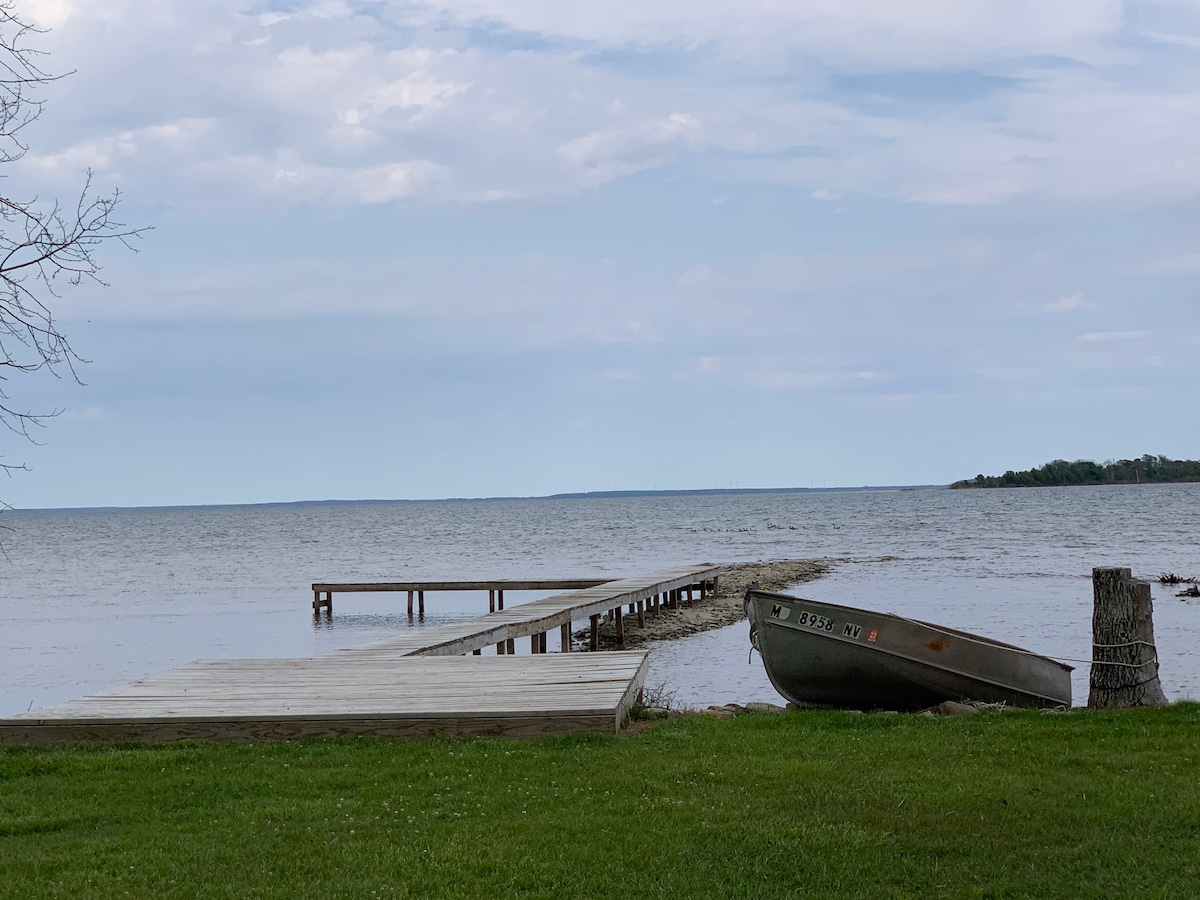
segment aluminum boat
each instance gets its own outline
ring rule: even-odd
[[[865,709],[919,710],[947,700],[980,701],[1026,707],[1071,707],[1071,667],[1047,657],[985,637],[900,616],[761,591],[753,586],[744,595],[752,645],[760,652],[767,675],[777,690],[796,705]]]

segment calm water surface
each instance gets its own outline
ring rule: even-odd
[[[0,716],[55,704],[200,658],[308,656],[486,612],[486,596],[428,594],[426,620],[409,625],[400,595],[338,595],[333,621],[313,625],[309,584],[314,581],[449,579],[635,575],[678,564],[826,557],[836,561],[832,574],[799,590],[812,598],[890,611],[982,633],[1053,656],[1089,658],[1092,566],[1125,565],[1144,578],[1167,571],[1200,576],[1200,484],[972,491],[855,492],[689,497],[436,502],[326,506],[212,507],[5,514],[0,574],[7,614],[0,629]],[[756,656],[750,663],[744,623],[679,641],[653,645],[650,681],[677,691],[677,700],[689,704],[778,699]],[[1154,583],[1155,622],[1164,688],[1174,698],[1200,698],[1200,601],[1182,602]],[[1076,703],[1086,701],[1087,665],[1078,665],[1074,681]]]

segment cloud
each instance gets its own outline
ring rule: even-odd
[[[687,113],[674,111],[660,119],[620,125],[599,130],[568,140],[558,147],[558,152],[577,176],[577,183],[593,187],[646,169],[660,166],[672,158],[678,148],[694,142],[699,129],[698,119]]]
[[[188,160],[220,128],[218,120],[211,118],[181,118],[90,139],[49,154],[30,152],[22,161],[23,165],[33,168],[53,180],[65,179],[75,183],[83,169],[91,169],[118,175],[124,167],[135,160],[161,159]]]
[[[612,369],[604,371],[602,377],[607,380],[619,382],[637,380],[639,376],[635,370],[624,368]]]
[[[63,413],[63,418],[68,420],[81,421],[93,421],[101,419],[104,415],[104,411],[103,407],[97,406],[89,406],[81,411],[68,410]]]
[[[1104,343],[1142,340],[1151,336],[1151,331],[1135,331],[1088,332],[1079,336],[1075,339],[1081,343]]]
[[[1195,59],[1147,51],[1134,44],[1139,35],[1165,33],[1197,17],[1188,7],[1166,11],[1142,1],[926,0],[900,5],[864,0],[816,0],[802,4],[617,0],[597,7],[518,0],[449,0],[382,7],[361,2],[296,2],[285,12],[254,12],[241,0],[218,0],[198,6],[138,0],[39,0],[33,14],[56,25],[48,48],[80,71],[57,92],[39,129],[50,141],[29,162],[41,177],[91,165],[109,182],[155,184],[170,197],[267,194],[298,203],[366,204],[418,198],[452,202],[505,202],[592,190],[652,169],[685,164],[718,180],[798,185],[822,201],[862,193],[926,205],[994,205],[1026,196],[1151,199],[1200,193],[1200,167],[1191,164],[1200,135]],[[154,129],[202,126],[173,144]],[[957,85],[958,99],[931,101],[936,85]],[[865,72],[878,74],[869,89],[837,78]],[[1126,24],[1133,9],[1142,32]]]
[[[487,23],[519,33],[551,35],[606,46],[653,45],[684,46],[718,44],[728,53],[769,51],[810,53],[852,65],[865,61],[933,67],[972,58],[1002,58],[1016,53],[1087,58],[1096,52],[1094,43],[1121,25],[1124,5],[1120,0],[1061,0],[1051,8],[1036,0],[980,0],[966,5],[954,0],[917,0],[901,5],[873,0],[812,0],[784,5],[773,0],[695,0],[684,5],[673,0],[616,0],[600,5],[545,2],[541,0],[436,0],[426,7],[463,25]]]
[[[41,28],[52,29],[60,26],[69,20],[76,11],[75,4],[70,0],[23,0],[18,15],[24,20],[29,21]]]
[[[1055,313],[1065,313],[1088,309],[1095,309],[1095,305],[1085,300],[1083,292],[1077,292],[1070,295],[1061,297],[1050,303],[1044,308],[1046,312]]]
[[[292,202],[315,201],[339,205],[373,205],[415,196],[449,177],[449,169],[427,160],[413,160],[368,167],[344,167],[313,165],[288,153],[274,158],[253,157],[228,157],[197,165],[193,171],[239,182],[249,192],[278,195]]]
[[[1146,266],[1146,271],[1164,274],[1180,274],[1187,275],[1200,274],[1200,253],[1192,253],[1161,259]]]
[[[807,390],[826,389],[840,391],[859,391],[881,383],[887,379],[883,373],[872,371],[805,371],[783,370],[759,370],[746,373],[745,380],[751,386],[758,389],[779,390]]]
[[[664,340],[658,333],[654,327],[641,320],[634,320],[621,321],[617,320],[600,325],[596,337],[601,343],[624,344],[641,344],[660,343]]]
[[[712,280],[715,276],[715,272],[712,267],[706,264],[697,264],[689,267],[681,273],[677,280],[678,284],[683,287],[693,287]]]

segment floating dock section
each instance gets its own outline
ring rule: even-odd
[[[0,744],[44,744],[75,741],[275,740],[355,734],[401,737],[423,737],[438,734],[516,736],[618,731],[643,686],[648,654],[627,651],[596,654],[552,654],[544,656],[414,657],[341,653],[303,659],[199,660],[161,674],[133,682],[119,690],[0,720]]]

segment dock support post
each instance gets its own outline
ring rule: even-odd
[[[488,612],[493,614],[496,610],[495,601],[495,589],[489,589],[489,607]]]
[[[473,651],[472,650],[472,655],[476,655],[477,656],[481,655],[482,650],[478,648]]]
[[[506,641],[506,645],[507,653],[511,655],[515,653],[515,639],[509,637]]]
[[[501,642],[497,642],[495,646],[497,655],[506,655],[506,645],[504,641],[499,641]]]
[[[539,636],[536,632],[530,635],[530,650],[531,654],[538,654],[540,651],[540,643]]]
[[[638,624],[639,628],[644,628],[645,624],[644,605],[643,601],[639,600],[636,604]]]
[[[539,636],[539,653],[543,654],[547,653],[547,632],[541,632]]]
[[[1159,668],[1153,630],[1150,582],[1132,578],[1130,568],[1098,567],[1093,569],[1094,608],[1093,619],[1093,651],[1089,682],[1088,708],[1099,709],[1166,706],[1168,702],[1162,690],[1158,673]]]
[[[614,618],[617,644],[624,644],[624,636],[622,612],[622,607],[618,606],[614,611]]]
[[[325,608],[329,617],[332,617],[332,591],[323,592],[314,590],[313,609],[314,615],[319,615],[321,608]]]
[[[567,622],[560,626],[560,651],[564,653],[569,653],[571,648],[571,623]]]
[[[500,611],[504,610],[504,593],[503,589],[497,589],[497,604]]]
[[[407,614],[410,619],[413,615],[413,606],[414,592],[410,589],[407,593]]]
[[[590,615],[590,648],[593,652],[598,651],[598,647],[599,614]]]
[[[693,585],[688,584],[687,589],[687,606],[691,608],[694,604],[693,597]]]
[[[424,590],[418,590],[419,615],[424,618],[425,610],[425,605]]]

